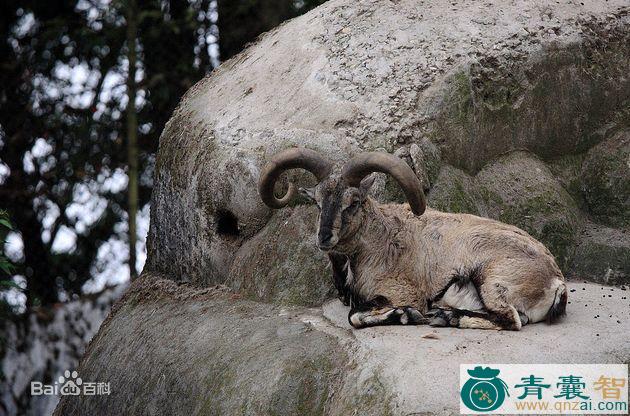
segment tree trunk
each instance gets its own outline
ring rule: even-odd
[[[127,87],[128,102],[127,105],[127,139],[128,161],[128,219],[129,263],[130,275],[131,279],[137,278],[136,261],[136,245],[137,237],[136,218],[138,207],[138,156],[137,133],[137,118],[135,102],[136,98],[136,85],[135,81],[137,56],[136,48],[137,26],[137,13],[136,0],[127,0],[127,11],[126,15],[127,23],[128,70]]]

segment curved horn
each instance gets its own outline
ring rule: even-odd
[[[404,161],[397,157],[387,153],[377,152],[368,152],[357,155],[346,164],[342,172],[342,177],[349,186],[358,187],[362,179],[373,172],[381,172],[392,176],[398,183],[401,187],[407,199],[412,210],[415,215],[420,215],[426,210],[426,203],[422,185],[413,171]]]
[[[277,198],[274,194],[275,183],[279,177],[284,171],[292,169],[301,168],[310,172],[317,177],[318,181],[322,180],[330,174],[332,167],[331,163],[323,158],[320,154],[312,150],[301,148],[291,148],[274,155],[264,168],[260,176],[258,187],[259,194],[264,203],[271,208],[281,208],[287,205],[291,199],[295,196],[297,189],[295,185],[291,181],[285,195],[281,198]]]

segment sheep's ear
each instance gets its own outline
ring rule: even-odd
[[[359,187],[360,192],[363,197],[366,197],[376,178],[376,175],[372,174],[361,180]]]
[[[298,192],[300,193],[299,194],[312,201],[315,201],[315,188],[307,188],[299,187]]]

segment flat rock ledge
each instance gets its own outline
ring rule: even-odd
[[[469,330],[427,327],[382,327],[354,330],[347,323],[347,308],[337,301],[329,301],[320,308],[287,308],[246,300],[220,286],[200,290],[146,274],[136,281],[105,322],[91,344],[79,368],[83,380],[110,381],[111,396],[63,397],[55,415],[117,414],[156,415],[400,415],[458,415],[459,363],[628,363],[630,359],[630,289],[595,284],[571,282],[567,317],[557,325],[536,324],[527,326],[520,332]]]

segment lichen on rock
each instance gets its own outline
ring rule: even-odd
[[[481,190],[481,194],[486,196],[489,217],[520,227],[545,244],[554,255],[562,268],[566,271],[571,250],[582,220],[576,203],[556,179],[549,168],[538,158],[526,152],[514,152],[483,168],[475,178]]]
[[[625,227],[630,226],[630,128],[610,135],[608,138],[589,150],[582,166],[582,184],[581,188],[589,211],[595,218],[607,225]]]
[[[591,223],[587,223],[579,235],[572,254],[569,277],[587,279],[607,284],[626,284],[630,283],[630,237],[628,230],[619,230]]]
[[[428,203],[433,208],[447,212],[466,213],[477,215],[488,216],[486,203],[494,203],[494,201],[485,201],[483,197],[477,188],[473,178],[461,170],[448,165],[444,165],[441,170],[428,196]]]
[[[318,305],[334,295],[329,276],[331,272],[326,268],[327,258],[316,246],[315,241],[317,210],[314,206],[298,206],[286,209],[277,213],[257,235],[245,243],[238,251],[227,282],[234,290],[254,299],[288,305],[304,305],[313,306]]]

